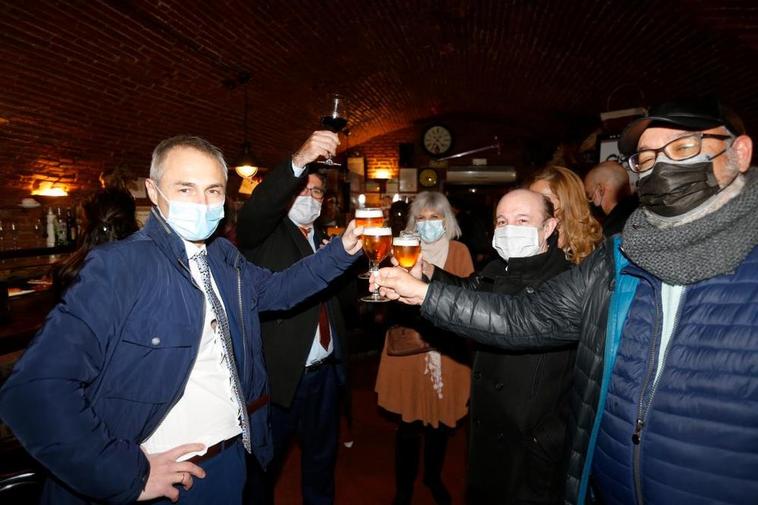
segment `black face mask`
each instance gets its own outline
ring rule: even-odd
[[[600,205],[596,205],[590,201],[590,207],[591,215],[598,221],[602,223],[606,217],[605,213]]]
[[[721,190],[713,173],[713,161],[705,161],[700,163],[685,164],[665,162],[657,162],[652,169],[651,174],[639,179],[638,186],[638,193],[641,206],[656,214],[666,217],[678,216],[693,209]]]

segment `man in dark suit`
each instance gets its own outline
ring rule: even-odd
[[[331,504],[334,500],[334,471],[338,441],[338,389],[345,381],[342,338],[345,334],[344,322],[335,295],[336,285],[290,310],[264,314],[262,318],[262,334],[271,392],[271,420],[274,442],[274,462],[264,475],[259,468],[253,468],[249,480],[249,503],[273,503],[273,487],[289,444],[296,436],[302,451],[302,484],[303,504]],[[273,170],[255,190],[238,215],[237,237],[240,248],[248,259],[263,267],[276,271],[284,270],[302,258],[313,254],[327,237],[313,223],[319,216],[326,189],[324,177],[305,171],[306,153],[326,145],[332,154],[336,146],[336,134],[320,131],[314,133],[293,157],[292,161]]]

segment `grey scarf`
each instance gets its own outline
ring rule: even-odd
[[[691,222],[666,228],[659,228],[651,223],[643,209],[638,209],[630,216],[623,230],[623,252],[636,264],[668,284],[685,285],[733,272],[758,243],[758,171],[754,167],[745,174],[745,185],[740,193],[713,212]]]

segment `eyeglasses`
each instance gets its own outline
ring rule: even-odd
[[[663,151],[671,161],[683,161],[695,157],[701,153],[703,139],[711,138],[724,141],[735,138],[729,135],[710,134],[698,132],[674,139],[658,149],[645,149],[630,156],[628,160],[629,166],[632,171],[638,173],[646,172],[654,167],[658,154]],[[723,154],[731,145],[709,158],[711,160]]]
[[[325,190],[321,188],[317,187],[307,187],[302,191],[306,193],[306,194],[310,194],[310,196],[317,200],[321,200],[324,198],[325,194]]]

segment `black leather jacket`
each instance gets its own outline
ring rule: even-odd
[[[471,338],[483,344],[510,350],[527,350],[564,345],[568,342],[578,341],[577,355],[570,401],[571,410],[568,422],[568,432],[570,451],[565,500],[566,504],[576,504],[588,445],[596,413],[602,378],[607,315],[610,297],[614,287],[613,243],[608,239],[580,265],[555,277],[536,290],[527,290],[514,296],[473,291],[432,281],[420,313],[437,326]]]

